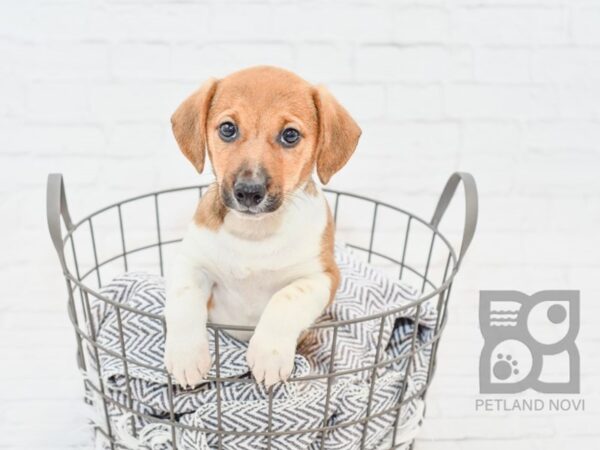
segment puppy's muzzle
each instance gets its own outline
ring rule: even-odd
[[[249,180],[240,180],[235,182],[233,189],[234,196],[240,206],[244,206],[250,209],[261,204],[266,195],[267,189],[266,184],[264,180],[251,179]]]
[[[251,215],[269,213],[278,209],[282,202],[282,195],[272,186],[270,175],[262,168],[256,171],[245,169],[240,170],[233,178],[228,188],[227,184],[222,184],[222,198],[225,205],[229,208],[237,211],[241,213]]]

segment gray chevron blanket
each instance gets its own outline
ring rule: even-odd
[[[117,278],[101,290],[103,295],[125,306],[118,314],[115,307],[101,301],[94,302],[91,307],[92,321],[98,344],[107,351],[100,351],[98,357],[101,380],[107,396],[115,400],[104,412],[98,394],[88,392],[90,402],[97,409],[94,420],[105,430],[104,418],[108,416],[112,433],[122,447],[160,450],[173,448],[173,435],[178,449],[210,449],[219,447],[219,435],[197,431],[198,428],[243,432],[236,436],[221,434],[221,449],[254,450],[267,448],[269,438],[259,433],[271,430],[280,433],[270,438],[270,448],[279,450],[302,449],[346,450],[360,447],[369,403],[372,418],[366,430],[365,448],[378,448],[396,425],[396,442],[410,442],[418,429],[423,409],[422,400],[416,398],[401,410],[398,418],[396,411],[387,411],[398,403],[403,389],[406,398],[419,391],[426,381],[430,347],[423,348],[413,360],[409,378],[403,379],[410,358],[391,360],[410,351],[411,340],[415,331],[418,345],[431,340],[437,311],[431,303],[423,303],[416,322],[416,307],[410,305],[420,295],[417,291],[403,283],[391,279],[375,268],[362,262],[348,250],[337,247],[336,260],[342,274],[342,281],[334,302],[326,309],[319,322],[350,320],[377,314],[404,306],[400,312],[387,316],[382,323],[379,319],[339,326],[336,337],[331,327],[313,330],[296,356],[293,377],[339,372],[329,387],[323,379],[280,383],[274,386],[271,399],[264,388],[252,382],[245,360],[246,344],[221,331],[218,336],[220,359],[220,376],[230,378],[217,389],[215,382],[208,382],[193,390],[184,390],[174,385],[171,396],[166,376],[162,371],[164,336],[161,320],[165,298],[164,280],[158,276],[142,273],[129,273]],[[349,370],[372,365],[379,352],[379,361],[390,360],[389,364],[378,369],[344,374]],[[93,368],[86,376],[96,372],[96,356],[90,347],[86,358]],[[174,431],[169,424],[171,401],[175,419],[180,425]],[[97,448],[106,447],[102,434],[97,433]],[[323,436],[317,429],[325,425],[334,427]],[[214,355],[215,335],[210,329],[210,345]],[[369,388],[372,376],[376,382],[372,393]],[[269,403],[272,407],[271,425],[269,429]],[[124,366],[121,355],[126,355],[128,364]],[[123,329],[122,339],[118,331],[120,322]],[[332,355],[334,338],[337,351]],[[210,375],[216,376],[214,363]]]

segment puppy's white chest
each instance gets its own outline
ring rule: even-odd
[[[233,265],[231,266],[228,272],[232,279],[231,281],[236,280],[244,280],[252,277],[252,275],[258,275],[260,272],[250,265],[241,263],[243,264]]]
[[[208,313],[209,319],[213,322],[239,325],[256,326],[262,312],[273,294],[279,290],[284,284],[271,274],[264,272],[255,272],[246,278],[233,278],[216,280],[213,289],[213,301]],[[250,338],[249,334],[233,332],[237,337]]]
[[[323,196],[306,199],[283,215],[280,225],[271,235],[258,239],[241,238],[224,229],[202,236],[203,245],[201,249],[207,257],[207,271],[214,284],[212,293],[213,298],[208,311],[209,320],[216,323],[255,326],[271,297],[278,291],[295,280],[322,270],[320,258],[323,232],[327,218],[327,207]],[[241,338],[249,338],[251,333],[235,332],[230,333]]]
[[[214,322],[253,326],[257,324],[264,309],[273,295],[292,281],[311,271],[319,270],[318,249],[314,251],[312,255],[306,253],[303,255],[298,246],[291,245],[287,248],[282,248],[278,251],[273,253],[267,252],[250,257],[233,253],[222,259],[220,265],[214,268],[213,302],[208,312],[210,320]],[[248,333],[232,333],[243,338],[250,338]]]

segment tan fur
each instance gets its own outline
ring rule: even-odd
[[[309,178],[314,166],[318,129],[317,113],[312,96],[312,88],[308,83],[290,72],[270,67],[259,67],[240,71],[221,80],[214,96],[207,123],[209,153],[218,182],[228,186],[233,184],[235,175],[243,168],[253,169],[264,167],[272,178],[267,190],[271,193],[288,193],[293,191]],[[292,126],[299,130],[303,136],[299,144],[290,149],[283,148],[278,142],[279,133],[287,126]],[[231,120],[238,125],[240,136],[234,142],[228,143],[222,141],[218,135],[218,126],[226,120]]]
[[[355,150],[361,134],[361,129],[347,112],[327,90],[322,87],[317,87],[314,92],[314,101],[318,111],[319,119],[319,138],[316,156],[316,162],[317,172],[321,181],[325,184],[329,183],[330,178],[345,165]]]
[[[311,178],[306,184],[304,188],[304,191],[309,194],[309,195],[314,196],[318,195],[318,191],[315,183]]]
[[[332,214],[330,209],[328,206],[327,211],[328,215],[327,220],[327,224],[322,236],[320,257],[324,272],[330,279],[331,283],[329,304],[332,302],[339,286],[340,280],[340,273],[334,258],[334,243],[335,227]]]
[[[217,182],[227,187],[231,186],[237,173],[243,168],[253,169],[264,166],[271,178],[268,188],[270,193],[290,193],[309,179],[315,166],[321,182],[327,183],[333,174],[343,167],[354,151],[361,132],[358,126],[343,107],[322,87],[314,87],[293,73],[272,67],[260,66],[239,71],[220,80],[210,80],[181,104],[171,119],[174,133],[181,150],[200,172],[203,168],[206,148],[212,163]],[[300,131],[303,137],[298,145],[291,149],[283,149],[277,141],[280,132],[287,126],[292,126]],[[218,126],[226,120],[234,121],[239,129],[240,137],[231,143],[223,142],[218,135]]]
[[[217,86],[216,80],[210,79],[203,84],[199,89],[190,96],[182,103],[171,117],[172,129],[176,140],[182,152],[196,168],[198,172],[203,172],[206,149],[206,120],[210,105]]]
[[[212,184],[207,190],[200,199],[194,215],[194,221],[198,226],[205,227],[211,230],[216,231],[222,224],[227,213],[227,209],[220,198],[218,187],[216,184]]]

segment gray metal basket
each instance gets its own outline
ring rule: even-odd
[[[371,371],[370,388],[365,415],[360,420],[332,425],[327,425],[327,405],[322,426],[308,430],[295,430],[294,433],[319,433],[321,445],[327,432],[333,429],[363,424],[363,434],[360,448],[365,448],[365,438],[369,423],[384,414],[395,414],[395,422],[386,441],[377,447],[391,449],[412,447],[414,440],[401,440],[397,435],[398,419],[403,408],[416,399],[424,400],[434,372],[439,341],[447,320],[447,305],[453,281],[475,232],[478,210],[478,199],[475,181],[470,174],[457,172],[450,177],[443,191],[430,221],[424,220],[400,208],[359,195],[331,190],[325,190],[333,209],[338,233],[344,236],[347,244],[371,263],[379,265],[420,288],[421,296],[414,304],[418,320],[422,302],[433,300],[437,308],[437,322],[430,341],[417,347],[414,333],[409,352],[398,357],[408,359],[403,380],[408,379],[416,354],[429,347],[430,355],[426,381],[416,394],[407,396],[405,382],[398,402],[391,408],[373,414],[371,406],[377,369],[391,362],[377,361],[355,371]],[[169,448],[177,448],[176,434],[181,426],[172,408],[173,395],[172,382],[168,377],[171,408],[169,417],[161,418],[148,416],[132,407],[128,366],[137,364],[124,352],[115,356],[123,361],[130,401],[121,403],[108,395],[100,371],[99,355],[108,350],[97,342],[90,312],[90,300],[105,302],[107,307],[114,308],[119,319],[119,333],[123,333],[120,317],[124,305],[111,301],[99,292],[110,272],[109,267],[115,273],[141,268],[163,274],[167,250],[180,240],[179,235],[169,236],[164,226],[166,197],[171,205],[174,196],[201,196],[206,186],[194,186],[154,192],[128,199],[103,208],[75,223],[71,219],[67,205],[62,175],[52,174],[48,176],[47,195],[47,217],[50,234],[58,255],[68,291],[68,311],[76,336],[78,365],[84,374],[84,386],[87,393],[93,393],[104,416],[103,423],[94,423],[96,433],[103,437],[109,448],[125,448],[116,438],[108,416],[108,406],[114,404],[123,410],[170,427],[172,434],[172,443]],[[457,254],[448,240],[439,232],[438,226],[461,180],[465,191],[465,220],[461,246]],[[272,449],[271,439],[281,433],[272,428],[272,413],[269,402],[268,430],[254,433],[265,437],[265,449]],[[129,243],[134,233],[127,233],[129,223],[145,224],[140,234],[149,237],[146,242]],[[220,425],[215,428],[200,431],[214,433],[218,438],[218,449],[224,436],[244,434],[234,430],[224,430]],[[219,376],[220,357],[217,345],[215,360],[217,376],[211,378],[219,389],[220,383],[233,380]],[[146,213],[127,216],[125,209],[142,202],[146,204]],[[314,327],[331,327],[335,336],[338,327],[356,321],[321,323]],[[327,384],[327,404],[331,385],[337,374],[332,370],[322,377]],[[383,321],[387,315],[398,312],[392,311],[363,318],[359,321]],[[217,333],[238,327],[221,324],[208,324]],[[100,229],[105,232],[107,238],[99,239]],[[346,225],[343,217],[345,211],[350,213]],[[292,378],[290,382],[302,382],[302,378]],[[164,367],[153,368],[166,374]],[[61,220],[67,230],[63,235]],[[95,371],[95,377],[88,376],[90,371]]]

